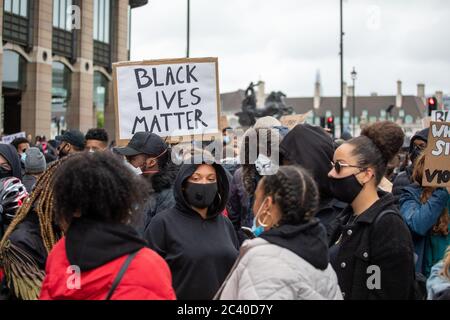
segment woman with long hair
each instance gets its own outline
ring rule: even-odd
[[[422,186],[422,181],[425,168],[425,155],[423,152],[416,160],[412,176],[413,184],[404,188],[404,192],[400,198],[400,209],[403,216],[412,233],[415,251],[418,257],[416,265],[416,271],[423,273],[427,278],[430,273],[431,267],[443,258],[446,248],[450,245],[448,200],[449,196],[448,192],[445,188],[441,188]]]

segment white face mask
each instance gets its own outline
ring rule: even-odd
[[[276,174],[279,168],[279,166],[272,162],[271,159],[266,156],[262,154],[259,154],[258,158],[256,159],[255,164],[256,169],[261,176],[272,175]]]
[[[126,160],[124,161],[126,166],[133,172],[137,175],[141,175],[142,174],[142,170],[139,168],[134,167],[133,165]]]

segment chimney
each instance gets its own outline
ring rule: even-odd
[[[265,82],[261,80],[260,80],[258,84],[257,91],[257,108],[262,109],[264,108],[266,96],[265,93]]]
[[[347,89],[347,94],[349,97],[353,97],[354,87],[352,86],[348,86]]]
[[[443,92],[441,91],[436,91],[435,94],[435,96],[437,100],[437,108],[438,110],[442,110],[443,108]]]
[[[347,106],[347,83],[345,82],[343,82],[343,108],[346,108]]]
[[[424,105],[426,105],[425,90],[425,85],[423,84],[417,84],[417,97],[421,99]]]
[[[317,81],[315,82],[314,97],[314,102],[313,100],[314,109],[319,109],[320,105],[321,89],[321,85],[319,81]]]
[[[397,82],[397,89],[396,102],[396,106],[397,108],[401,108],[402,106],[402,83],[399,79]]]

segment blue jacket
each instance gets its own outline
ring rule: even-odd
[[[426,277],[429,272],[429,267],[426,267],[427,262],[425,258],[426,254],[431,250],[431,230],[447,205],[448,199],[448,193],[446,189],[440,188],[435,190],[429,200],[425,203],[421,203],[420,198],[422,191],[422,187],[414,184],[404,188],[404,192],[400,198],[400,210],[403,217],[408,226],[411,230],[415,248],[415,253],[419,256],[416,265],[416,271],[423,273]],[[441,247],[447,247],[450,237],[438,236],[447,243]],[[443,251],[441,257],[434,257],[438,260],[442,259]]]

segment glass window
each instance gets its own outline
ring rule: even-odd
[[[27,12],[28,0],[20,0],[20,15],[24,17],[27,17]]]
[[[111,4],[111,0],[94,0],[94,40],[96,40],[105,43],[110,43],[110,26]]]
[[[72,23],[72,12],[71,8],[72,4],[72,0],[53,0],[53,26],[62,30],[71,31]]]
[[[53,62],[52,67],[52,131],[52,136],[55,135],[60,134],[61,130],[66,129],[66,113],[70,99],[71,91],[71,73],[70,69],[66,67],[63,63],[59,62]]]
[[[4,3],[4,10],[7,12],[11,12],[12,8],[11,10],[12,6],[12,0],[5,0]]]
[[[28,17],[28,0],[5,0],[4,3],[4,11],[10,13],[24,17]]]
[[[405,123],[408,124],[412,124],[413,122],[413,117],[409,115],[408,114],[405,118]]]
[[[98,39],[98,31],[99,33],[98,26],[98,22],[97,24],[98,18],[98,14],[99,10],[98,8],[99,2],[94,0],[94,17],[93,15],[94,23],[93,27],[94,29],[94,39]]]
[[[6,88],[12,89],[16,89],[20,90],[24,89],[26,72],[26,61],[21,55],[14,51],[9,50],[5,50],[3,54],[3,81],[2,86]]]
[[[95,71],[94,74],[94,99],[93,103],[97,121],[97,127],[102,128],[104,127],[104,118],[105,106],[107,102],[109,81],[101,72]]]
[[[12,13],[16,14],[18,15],[20,11],[20,0],[13,0],[12,5]]]

